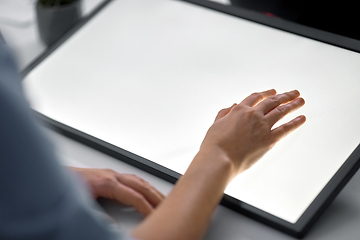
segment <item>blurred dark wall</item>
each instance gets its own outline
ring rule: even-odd
[[[236,0],[231,0],[232,5],[257,11],[258,12],[275,15],[277,17],[285,19],[309,26],[350,37],[360,39],[360,9],[357,5],[357,1],[351,0],[334,1],[316,0]]]

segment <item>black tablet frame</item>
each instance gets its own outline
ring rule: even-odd
[[[302,238],[321,215],[360,167],[360,145],[359,145],[318,195],[296,223],[293,224],[261,210],[230,196],[225,194],[220,204],[245,215],[283,232],[298,238]],[[275,28],[319,41],[353,51],[360,53],[360,41],[358,40],[346,37],[305,26],[292,22],[283,19],[270,17],[260,13],[249,10],[237,8],[205,0],[174,0],[186,2],[245,19]],[[36,116],[48,127],[66,136],[82,143],[115,158],[145,171],[172,183],[176,183],[177,179],[182,175],[142,157],[132,153],[92,136],[56,121],[35,111]],[[99,7],[70,30],[27,67],[22,73],[24,77],[43,60],[80,28],[113,0],[105,0]]]

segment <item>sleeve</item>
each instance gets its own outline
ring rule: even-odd
[[[21,80],[13,59],[7,47],[0,40],[0,239],[20,239],[35,240],[52,239],[60,240],[99,239],[103,240],[112,239],[125,239],[118,233],[113,232],[104,220],[99,217],[93,208],[95,203],[73,175],[58,162],[51,145],[42,133],[40,128],[32,115],[21,88]]]

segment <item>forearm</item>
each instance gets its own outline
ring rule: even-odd
[[[306,120],[304,116],[300,116],[278,127],[272,129],[275,123],[287,114],[301,107],[305,103],[297,90],[275,95],[276,91],[272,89],[259,93],[255,93],[246,98],[239,104],[235,104],[229,108],[221,110],[206,135],[201,145],[201,149],[184,175],[178,182],[169,196],[133,233],[135,237],[143,240],[160,239],[168,239],[175,240],[184,239],[188,240],[199,239],[203,234],[208,224],[214,209],[219,202],[227,185],[233,177],[249,168],[255,163],[282,138],[303,124]]]
[[[211,154],[205,151],[203,152],[200,151],[197,155],[187,171],[180,179],[166,200],[141,224],[134,230],[133,234],[136,238],[144,240],[151,239],[167,239],[176,240],[184,239],[188,240],[195,239],[199,239],[205,231],[210,220],[212,213],[222,197],[225,189],[233,174],[233,167],[228,159],[224,155],[218,154]]]

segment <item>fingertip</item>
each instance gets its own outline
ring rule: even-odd
[[[295,89],[296,90],[291,91],[297,94],[299,96],[300,96],[300,92],[299,91]]]
[[[286,123],[272,130],[274,134],[274,140],[275,138],[277,142],[278,141],[286,136],[290,133],[294,131],[298,128],[305,123],[306,119],[307,118],[303,115],[301,115]]]
[[[301,118],[303,119],[304,123],[307,119],[305,115],[301,115]]]
[[[306,103],[305,102],[304,98],[300,97],[299,96],[296,100],[295,98],[296,103],[300,105],[301,106],[302,106]]]
[[[306,120],[306,119],[305,115],[300,115],[298,118]]]
[[[278,94],[276,93],[278,92],[274,89],[270,89],[265,92],[267,92],[272,95]]]
[[[150,215],[154,210],[155,209],[150,206],[151,205],[146,205],[144,206],[135,206],[135,209],[139,212],[144,216],[146,217]]]
[[[301,115],[299,116],[294,120],[297,121],[301,124],[305,123],[306,122],[306,118],[305,115]]]

